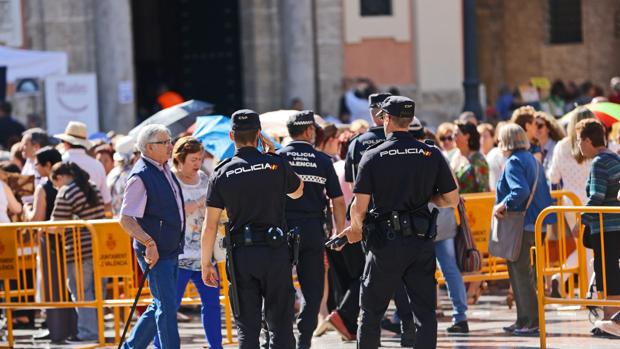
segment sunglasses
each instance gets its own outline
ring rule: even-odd
[[[448,141],[452,141],[454,140],[454,136],[450,135],[451,136],[443,136],[439,138],[440,140],[440,141],[444,142]]]

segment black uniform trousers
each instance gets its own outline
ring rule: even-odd
[[[363,250],[360,242],[345,245],[341,251],[328,250],[330,266],[337,283],[340,285],[343,295],[336,309],[350,333],[356,333],[358,325],[358,317],[360,309],[360,300],[359,296],[360,292],[360,280],[363,274],[365,259]]]
[[[357,333],[358,347],[362,349],[377,348],[380,337],[380,322],[396,289],[404,283],[413,313],[416,318],[417,333],[414,348],[420,349],[436,348],[437,334],[436,305],[436,284],[435,273],[436,265],[434,245],[432,240],[424,240],[413,237],[402,238],[397,237],[393,240],[386,240],[382,247],[372,246],[366,257],[366,263],[362,280],[360,300],[362,313],[360,326]]]
[[[261,330],[263,303],[264,299],[264,313],[270,336],[270,349],[295,349],[295,339],[293,333],[294,301],[295,293],[292,281],[292,268],[288,244],[284,243],[276,249],[265,245],[243,246],[233,249],[233,256],[235,264],[240,308],[239,315],[236,319],[239,333],[239,349],[254,349],[259,348],[259,338]]]
[[[298,263],[296,267],[298,279],[304,299],[300,314],[297,320],[297,326],[300,333],[299,338],[299,344],[303,346],[310,346],[313,333],[317,326],[318,320],[318,315],[323,294],[325,269],[324,262],[324,250],[325,235],[323,227],[324,218],[306,218],[302,219],[291,219],[287,220],[288,228],[299,227],[301,236],[299,258]]]
[[[414,315],[411,310],[409,298],[408,299],[406,288],[404,283],[397,286],[394,295],[394,301],[396,308],[396,313],[401,322],[401,332],[409,328],[413,322],[413,317]]]

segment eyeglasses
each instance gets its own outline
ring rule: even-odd
[[[443,136],[438,139],[443,142],[450,141],[454,141],[454,136],[450,135],[448,136]]]
[[[172,144],[172,140],[170,139],[166,139],[168,140],[161,141],[149,142],[149,144],[158,144],[167,145]]]

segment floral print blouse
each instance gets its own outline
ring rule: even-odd
[[[489,191],[489,167],[485,157],[478,151],[472,153],[467,157],[461,155],[456,157],[451,164],[453,168],[459,185],[460,193],[472,193],[485,192]]]

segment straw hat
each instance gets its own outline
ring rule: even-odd
[[[71,144],[85,147],[86,149],[90,149],[93,145],[88,139],[87,127],[84,123],[76,121],[70,121],[67,126],[65,130],[64,134],[60,134],[54,135],[54,137]]]

